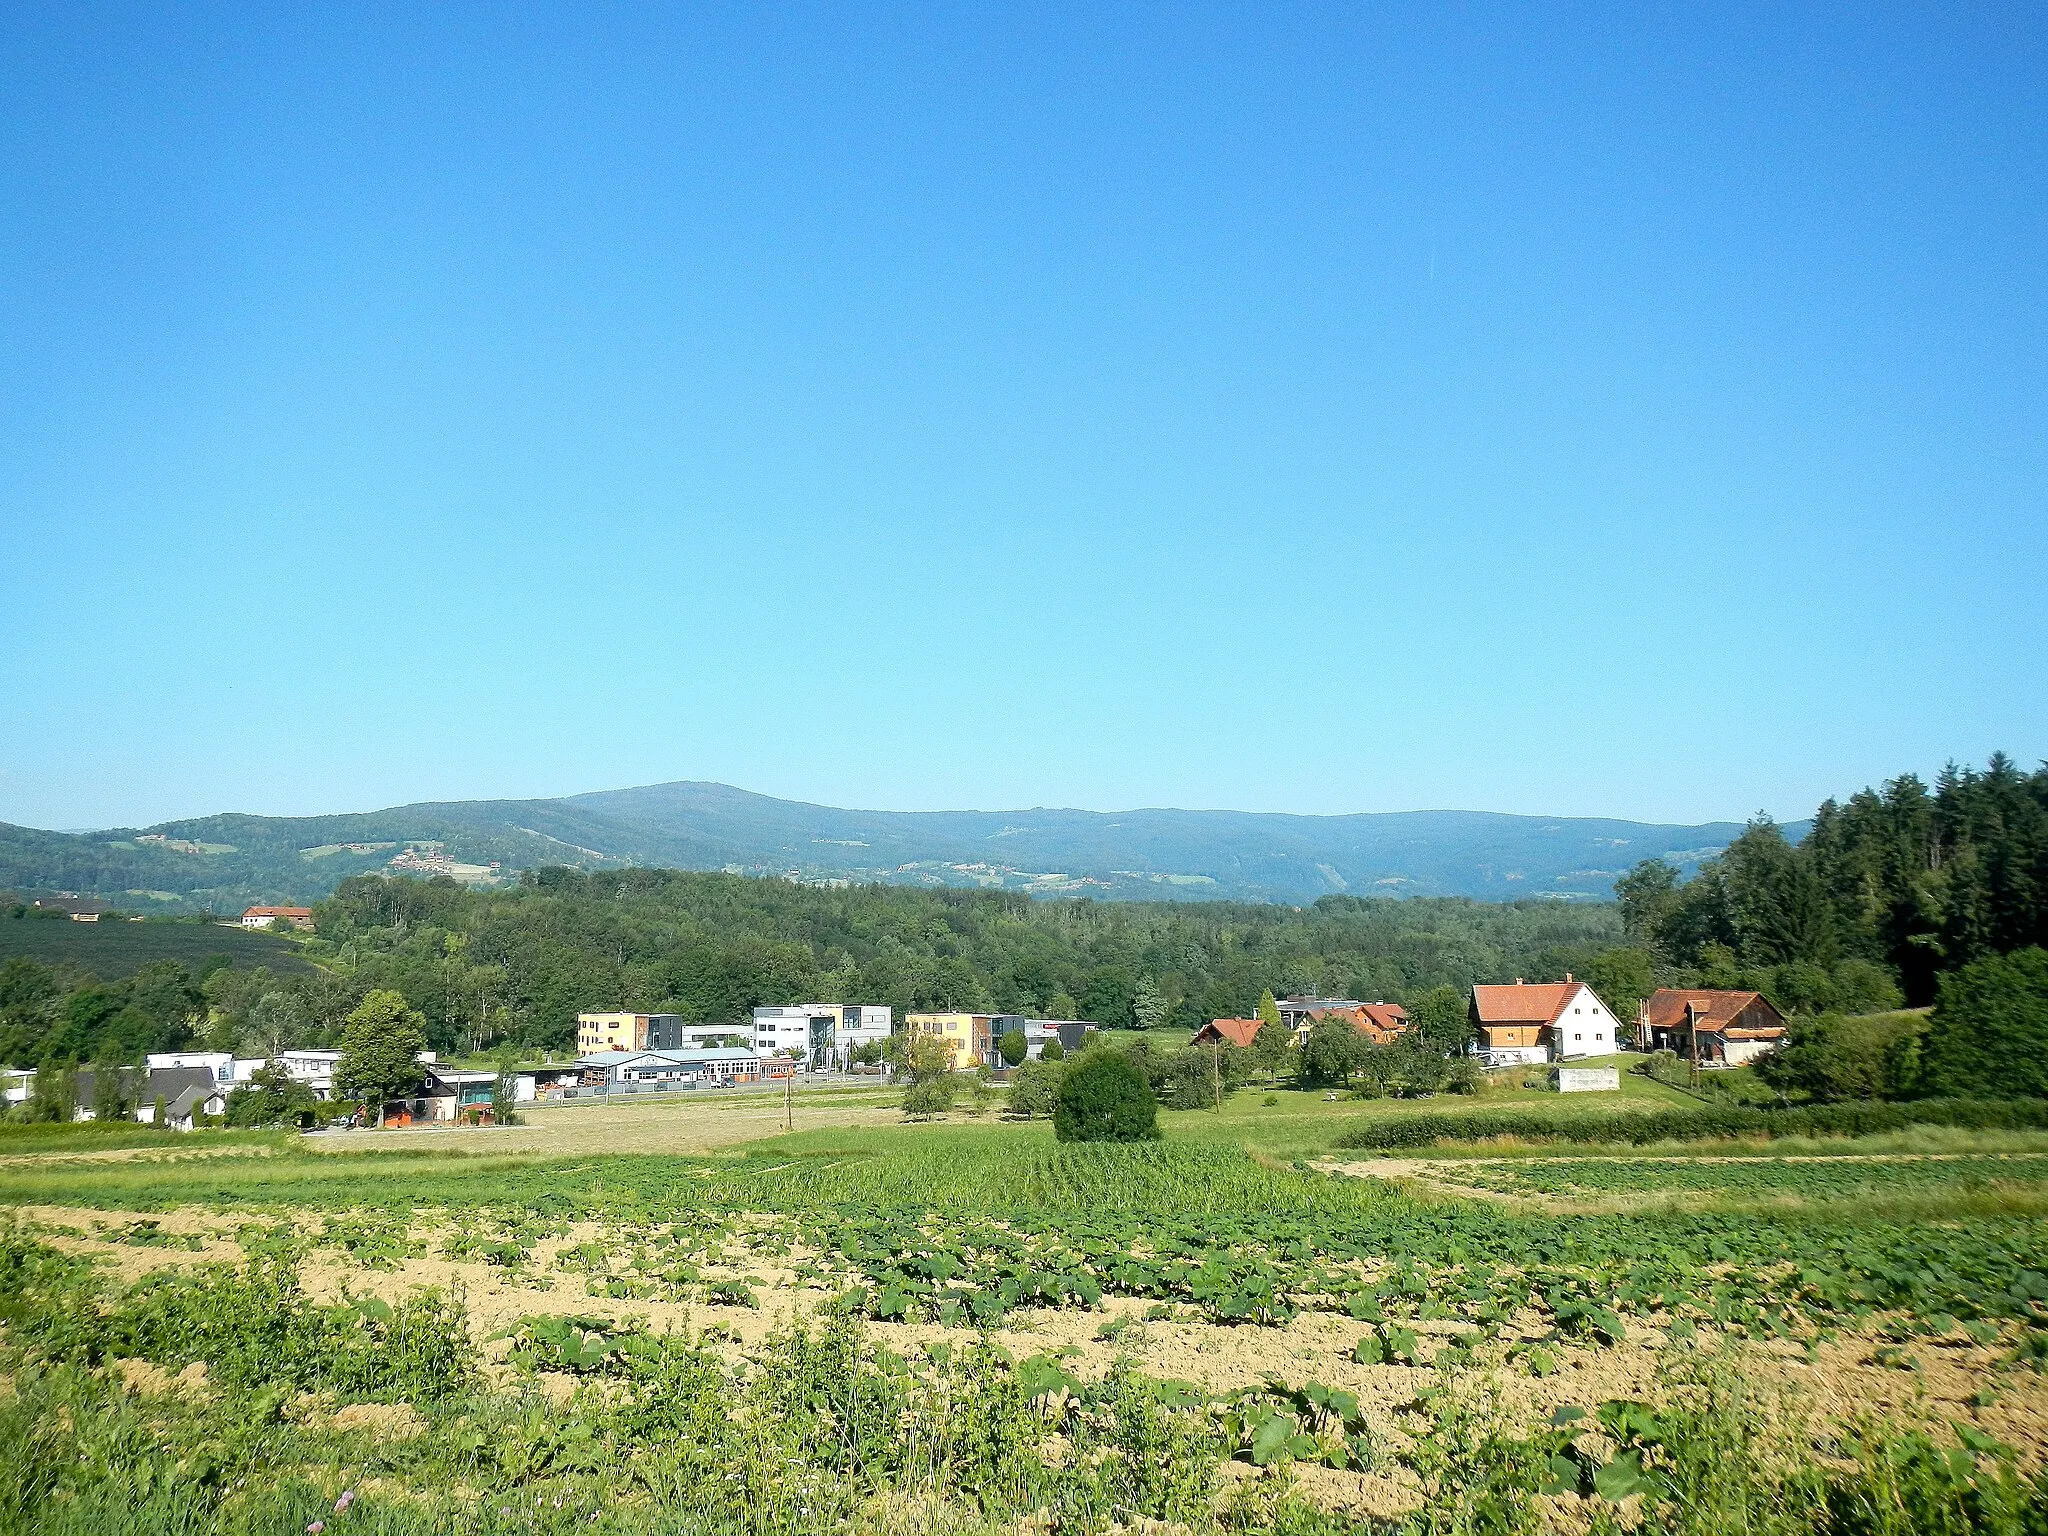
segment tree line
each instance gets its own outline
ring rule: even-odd
[[[1796,1012],[1857,1011],[1888,983],[1913,1007],[1934,1002],[1941,976],[1987,956],[2048,944],[2048,765],[2028,774],[1997,753],[1982,771],[1950,765],[1931,789],[1911,773],[1820,808],[1806,837],[1794,846],[1767,817],[1760,817],[1689,882],[1661,860],[1644,861],[1616,884],[1626,934],[1661,967],[1697,976],[1701,985],[1734,985],[1750,977]]]

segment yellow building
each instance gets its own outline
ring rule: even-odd
[[[578,1052],[585,1055],[600,1051],[635,1051],[651,1049],[649,1036],[652,1014],[625,1012],[579,1013],[578,1020]]]
[[[995,1039],[993,1027],[998,1015],[966,1013],[912,1013],[905,1016],[906,1031],[910,1036],[929,1035],[942,1040],[952,1049],[952,1066],[957,1071],[992,1061]]]

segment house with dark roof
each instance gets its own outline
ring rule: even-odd
[[[1644,1003],[1638,1021],[1638,1040],[1644,1050],[1670,1050],[1691,1061],[1696,1053],[1701,1066],[1729,1067],[1747,1064],[1778,1047],[1786,1035],[1786,1022],[1777,1008],[1758,991],[1666,988],[1657,990]]]
[[[1590,987],[1567,974],[1564,982],[1529,984],[1518,978],[1511,984],[1474,986],[1470,1014],[1482,1057],[1489,1066],[1531,1065],[1613,1053],[1621,1045],[1618,1023]]]
[[[158,1103],[163,1104],[165,1127],[186,1132],[194,1128],[197,1116],[224,1114],[227,1089],[207,1067],[175,1067],[171,1068],[119,1068],[124,1099],[134,1119],[145,1124],[155,1124]],[[74,1119],[94,1119],[95,1068],[82,1066],[74,1075]]]

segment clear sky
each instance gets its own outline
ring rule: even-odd
[[[1446,807],[1685,820],[1808,812],[1823,795],[2002,748],[2030,766],[2048,752],[2048,39],[2039,6],[615,6],[12,6],[0,28],[0,821],[82,828],[233,809],[300,814],[438,798],[546,795],[690,777],[862,808],[1217,806],[1321,812]]]

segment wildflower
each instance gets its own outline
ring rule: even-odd
[[[324,1521],[316,1520],[306,1526],[307,1536],[320,1536],[326,1529]]]
[[[345,1512],[353,1502],[355,1497],[354,1491],[350,1489],[343,1492],[336,1502],[334,1507],[336,1513]]]

